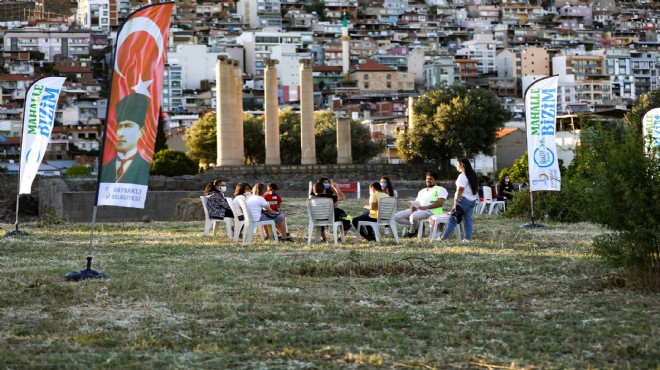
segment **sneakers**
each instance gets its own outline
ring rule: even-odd
[[[403,234],[403,237],[406,238],[412,238],[417,236],[417,232],[407,232]]]

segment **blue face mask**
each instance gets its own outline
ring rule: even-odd
[[[382,189],[386,189],[387,187],[387,183],[380,183]]]
[[[329,189],[330,188],[330,184],[328,183],[324,183],[324,187],[325,189]]]

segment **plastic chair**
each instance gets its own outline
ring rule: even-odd
[[[253,220],[248,210],[246,203],[243,199],[239,199],[238,201],[244,216],[244,224],[245,230],[243,233],[243,243],[251,243],[254,235],[254,233],[257,227],[270,226],[272,227],[272,233],[274,241],[278,241],[275,221],[273,220],[257,221]]]
[[[309,221],[308,226],[308,245],[311,244],[312,239],[312,235],[315,229],[317,230],[317,238],[321,227],[327,226],[328,227],[332,227],[333,233],[334,243],[337,244],[338,238],[338,230],[341,230],[342,240],[343,244],[345,241],[345,235],[342,221],[334,221],[334,203],[332,198],[313,198],[307,200],[307,208]]]
[[[434,225],[432,229],[429,234],[429,238],[433,240],[440,236],[438,234],[440,225],[443,225],[445,228],[447,224],[448,225],[451,215],[447,214],[443,214],[439,215],[436,215],[429,217],[434,220]],[[457,225],[455,229],[456,237],[459,241],[462,239],[463,223]],[[430,223],[429,219],[425,221],[429,221],[429,225]]]
[[[212,226],[212,235],[215,236],[216,232],[216,224],[221,222],[225,223],[227,230],[227,234],[231,239],[232,235],[232,219],[227,217],[222,220],[210,218],[208,210],[208,198],[205,196],[199,196],[202,202],[205,215],[204,235],[207,237]]]
[[[396,213],[397,203],[397,199],[393,197],[380,198],[378,202],[378,216],[376,222],[368,221],[359,221],[357,225],[357,230],[364,226],[373,228],[376,240],[376,242],[380,242],[379,227],[388,227],[391,231],[396,243],[399,244],[398,234],[396,224],[394,217]],[[359,242],[359,232],[356,232],[356,243]]]
[[[489,206],[489,210],[488,215],[492,214],[493,210],[500,211],[494,207],[501,208],[502,212],[506,210],[506,205],[504,201],[500,201],[493,198],[492,191],[490,187],[486,186],[483,189],[484,200],[483,201],[483,205],[481,206],[479,214],[482,214],[486,207]]]
[[[242,229],[244,225],[244,221],[240,220],[239,221],[238,213],[236,208],[233,204],[233,200],[231,198],[227,198],[228,201],[231,209],[234,216],[234,230],[233,235],[232,237],[233,241],[238,241],[240,235],[241,229]]]

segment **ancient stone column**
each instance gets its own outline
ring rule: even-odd
[[[409,130],[413,128],[415,124],[415,116],[413,108],[414,100],[412,96],[408,98],[408,128]]]
[[[337,118],[337,164],[352,164],[351,140],[350,119],[346,117]]]
[[[234,60],[233,65],[234,76],[236,80],[234,94],[235,99],[234,108],[235,114],[234,121],[235,133],[234,148],[234,152],[237,165],[245,165],[244,146],[243,101],[242,78],[242,72],[238,61]]]
[[[266,152],[265,165],[281,165],[279,133],[279,115],[278,92],[277,70],[276,66],[280,61],[273,59],[265,59],[266,68],[264,72],[265,128],[265,146]]]
[[[314,119],[313,89],[312,66],[314,62],[310,59],[300,59],[300,97],[301,119],[301,164],[304,165],[316,164],[316,156],[314,126],[315,124]]]
[[[231,108],[232,102],[230,97],[232,92],[229,89],[229,76],[227,72],[228,65],[226,56],[218,56],[216,67],[216,117],[217,139],[217,153],[216,166],[223,166],[232,165],[232,152],[233,148],[232,141],[232,133]]]

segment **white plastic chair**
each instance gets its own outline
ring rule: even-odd
[[[227,198],[228,201],[231,209],[234,216],[234,232],[232,237],[233,241],[238,241],[240,235],[241,229],[242,229],[244,225],[244,221],[240,220],[239,221],[238,211],[235,206],[234,207],[233,201],[231,198]]]
[[[227,230],[227,234],[231,239],[232,233],[232,219],[227,217],[222,220],[210,218],[208,210],[208,198],[205,196],[199,196],[202,202],[205,215],[204,235],[207,237],[212,226],[212,235],[215,236],[216,232],[216,224],[221,222],[225,223]]]
[[[434,226],[430,232],[429,237],[431,240],[436,239],[439,235],[438,234],[440,225],[446,227],[449,223],[451,216],[450,214],[443,214],[439,215],[434,215],[429,218],[434,219]],[[463,223],[462,223],[457,225],[458,226],[454,229],[455,231],[457,240],[461,241],[461,236],[463,229]]]
[[[244,216],[244,222],[243,243],[251,243],[254,235],[254,233],[257,227],[270,226],[272,227],[272,233],[274,241],[278,241],[275,221],[273,220],[257,221],[253,220],[248,210],[245,200],[239,199],[238,201]]]
[[[320,232],[320,227],[332,227],[333,233],[334,243],[337,244],[338,238],[338,230],[341,230],[342,242],[343,244],[345,241],[345,235],[342,221],[334,221],[334,203],[332,198],[313,198],[307,200],[308,222],[308,245],[311,244],[312,238],[315,228],[318,235]]]
[[[483,201],[483,205],[481,206],[479,214],[482,214],[486,207],[489,206],[489,210],[488,214],[491,215],[494,209],[496,210],[496,214],[499,210],[494,208],[497,207],[501,209],[501,211],[506,211],[506,205],[504,201],[500,201],[495,199],[493,199],[492,190],[490,187],[484,185],[483,190],[484,199]]]
[[[359,242],[359,238],[360,236],[359,231],[363,226],[367,227],[371,227],[374,231],[376,242],[380,242],[379,227],[389,227],[397,245],[399,242],[396,224],[394,217],[396,213],[397,203],[397,199],[393,197],[380,198],[378,202],[378,216],[376,222],[368,221],[359,221],[357,225],[356,239],[356,243]]]

